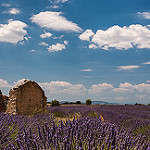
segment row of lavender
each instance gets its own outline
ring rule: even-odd
[[[150,149],[150,145],[146,142],[145,137],[141,135],[134,137],[123,128],[118,127],[113,124],[101,122],[101,118],[91,118],[83,117],[79,119],[67,120],[65,122],[61,121],[57,125],[53,120],[52,116],[48,115],[36,115],[32,117],[22,116],[11,116],[0,113],[0,149],[15,149],[13,150],[19,149],[36,150],[34,149],[41,150],[46,149],[63,150],[61,149],[68,150],[96,150],[100,149],[101,150],[106,149],[119,150],[136,149],[141,150],[145,150]]]
[[[104,118],[105,122],[109,123],[113,123],[120,126],[124,126],[127,129],[131,131],[133,135],[135,135],[144,134],[148,140],[149,138],[150,140],[150,106],[145,106],[127,105],[94,105],[90,106],[71,106],[55,107],[49,107],[48,110],[53,113],[55,112],[59,112],[65,116],[67,116],[71,113],[73,112],[77,112],[81,114],[82,116],[86,116],[88,113],[89,112],[94,111],[92,112],[96,112],[100,115],[101,114]]]
[[[89,149],[93,150],[100,149],[120,149],[138,149],[145,150],[150,149],[149,140],[150,126],[150,107],[140,106],[83,106],[74,106],[70,107],[51,107],[47,110],[53,114],[57,112],[60,116],[67,117],[74,112],[80,113],[82,117],[76,120],[75,119],[72,121],[68,120],[64,122],[56,122],[52,115],[48,114],[29,116],[14,116],[6,115],[0,112],[0,149],[32,149],[70,149],[68,150],[80,149],[84,150]],[[101,121],[101,118],[87,118],[89,112],[96,112],[100,114],[105,118],[104,122]],[[142,126],[145,131],[145,133],[142,131],[143,134],[138,133],[136,136],[129,132],[136,128],[142,129]],[[123,127],[131,127],[128,130]]]

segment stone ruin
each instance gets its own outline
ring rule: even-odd
[[[44,93],[44,92],[40,86],[34,81],[24,80],[24,82],[16,86],[10,90],[9,94],[9,98],[7,102],[7,108],[6,113],[17,114],[22,114],[29,115],[39,113],[44,113],[46,109],[47,103],[47,98]]]
[[[5,112],[6,111],[6,107],[4,99],[4,95],[3,97],[2,93],[0,89],[0,112]]]

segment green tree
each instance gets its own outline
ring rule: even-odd
[[[55,100],[52,100],[52,106],[60,106],[60,105],[59,101]]]
[[[86,100],[86,105],[91,105],[92,101],[89,99]]]
[[[81,101],[76,101],[76,104],[81,104]]]

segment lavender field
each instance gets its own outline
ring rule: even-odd
[[[11,115],[0,113],[0,150],[17,150],[34,150],[38,149],[41,150],[45,149],[54,150],[150,150],[150,106],[136,106],[102,105],[96,105],[86,106],[80,105],[78,106],[71,106],[49,107],[47,109],[47,113],[40,115],[25,116]]]

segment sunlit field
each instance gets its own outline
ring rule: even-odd
[[[146,150],[150,149],[150,106],[134,106],[104,105],[93,105],[89,106],[79,105],[74,106],[70,106],[48,107],[46,114],[37,114],[29,116],[19,115],[11,115],[0,113],[0,150],[14,149],[33,150],[39,149],[40,150],[46,149],[55,150],[108,150]]]

